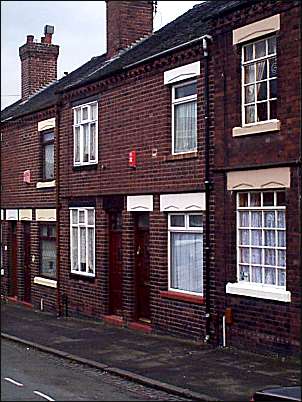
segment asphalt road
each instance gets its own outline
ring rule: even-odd
[[[169,395],[164,392],[151,389],[139,384],[132,383],[104,372],[62,359],[6,340],[1,340],[1,401],[113,401],[150,401],[154,400],[185,401],[185,399]]]

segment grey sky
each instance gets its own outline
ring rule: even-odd
[[[14,102],[20,98],[21,84],[20,61],[18,51],[19,47],[25,43],[27,35],[33,34],[37,40],[43,35],[43,28],[47,24],[56,26],[53,39],[54,44],[60,45],[60,52],[58,60],[58,78],[62,77],[65,71],[70,72],[95,56],[104,53],[106,49],[106,17],[105,12],[106,6],[104,1],[1,1],[1,109]],[[201,1],[158,1],[157,13],[154,20],[154,29],[157,30],[187,11]]]

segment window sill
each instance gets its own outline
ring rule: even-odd
[[[163,159],[166,161],[171,161],[187,159],[197,158],[198,156],[198,152],[196,151],[192,152],[185,153],[172,155],[167,156]]]
[[[36,187],[38,189],[48,188],[52,188],[55,187],[56,183],[56,181],[54,180],[50,181],[37,182]]]
[[[200,304],[200,305],[204,304],[204,297],[200,296],[196,296],[182,293],[170,291],[160,291],[160,296],[163,298],[173,299],[176,300],[193,303],[196,304]]]
[[[90,170],[97,170],[97,168],[98,164],[96,163],[92,164],[82,165],[73,165],[73,168],[72,166],[73,171]]]
[[[86,275],[78,273],[72,272],[70,272],[70,279],[72,279],[76,280],[81,281],[81,280],[87,282],[94,282],[95,280],[95,275]]]
[[[263,299],[274,300],[284,302],[291,302],[291,295],[290,291],[288,291],[271,287],[246,283],[230,283],[230,282],[226,284],[226,293],[229,294],[244,296],[259,298]]]
[[[235,127],[232,129],[232,133],[233,137],[249,135],[256,134],[271,132],[278,131],[280,130],[281,124],[279,120],[273,120],[275,121],[270,121],[242,127]]]
[[[55,280],[50,279],[42,277],[34,277],[34,283],[37,284],[49,287],[56,288],[57,288],[57,281]]]

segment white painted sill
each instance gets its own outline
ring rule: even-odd
[[[36,187],[37,188],[39,189],[44,188],[51,188],[55,187],[56,183],[56,182],[54,179],[53,181],[39,182],[37,182]]]
[[[57,288],[57,281],[55,280],[50,279],[42,277],[34,277],[34,283],[37,284],[49,287],[56,288]]]
[[[278,131],[280,131],[281,124],[279,120],[274,120],[272,121],[265,122],[241,127],[235,127],[232,129],[232,133],[233,137],[249,135],[263,133]]]
[[[284,302],[291,302],[291,292],[285,290],[261,285],[257,285],[248,283],[230,283],[230,282],[226,284],[226,293],[229,294],[239,295],[264,299],[273,300]]]

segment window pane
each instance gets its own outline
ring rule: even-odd
[[[249,231],[247,230],[240,230],[239,233],[239,244],[242,245],[249,245]]]
[[[270,284],[275,285],[276,283],[276,272],[274,268],[265,268],[265,284]]]
[[[277,80],[275,79],[271,79],[273,80],[269,80],[269,90],[270,88],[269,97],[272,98],[276,98],[277,96]]]
[[[264,252],[264,259],[265,265],[274,265],[276,264],[275,255],[275,250],[273,249],[265,249]]]
[[[259,81],[263,80],[267,78],[267,61],[265,60],[257,63],[256,64],[256,80]]]
[[[203,241],[201,233],[175,233],[171,232],[171,287],[175,289],[199,293],[202,293],[203,289]]]
[[[252,230],[251,233],[251,244],[254,245],[262,245],[262,231],[260,230]]]
[[[248,45],[244,46],[244,61],[248,61],[253,59],[253,44]]]
[[[90,209],[87,210],[88,216],[88,225],[94,225],[94,210]]]
[[[286,276],[285,270],[281,269],[279,269],[278,272],[278,285],[281,286],[285,286]]]
[[[241,227],[247,227],[251,226],[249,224],[249,212],[239,212],[239,222]]]
[[[252,264],[256,264],[260,265],[262,262],[262,250],[259,248],[252,248],[251,251],[251,260]]]
[[[282,266],[285,267],[286,265],[286,251],[284,250],[278,250],[278,263],[277,261],[278,266]]]
[[[76,271],[79,269],[78,264],[78,228],[74,227],[72,229],[72,270]]]
[[[82,109],[78,108],[76,109],[75,110],[75,124],[79,124],[81,121],[81,110]]]
[[[78,210],[72,210],[72,224],[77,224],[78,222]]]
[[[256,192],[254,193],[250,193],[250,206],[260,206],[261,204],[261,194],[260,192]]]
[[[43,142],[53,141],[54,139],[54,132],[49,132],[51,133],[47,133],[43,134]]]
[[[56,236],[56,226],[54,225],[48,225],[49,238],[50,237],[55,238]]]
[[[273,37],[268,39],[268,54],[276,53],[276,37]]]
[[[183,215],[170,215],[170,226],[173,227],[185,227],[185,216]]]
[[[81,272],[86,272],[86,228],[80,228],[80,268]]]
[[[94,271],[94,229],[92,228],[88,228],[88,273],[93,273]]]
[[[203,222],[202,215],[189,215],[189,226],[192,227],[202,227]]]
[[[47,225],[44,225],[40,227],[41,235],[41,236],[46,237],[48,236],[48,229]]]
[[[259,101],[268,99],[267,98],[267,82],[262,82],[256,85],[257,95],[257,100]],[[258,104],[258,110],[260,105],[261,104]],[[267,107],[266,104],[265,105],[264,103],[265,107]],[[259,109],[258,111],[258,116],[259,114]]]
[[[278,211],[277,214],[277,224],[278,228],[284,228],[285,230],[285,211]]]
[[[242,263],[249,263],[250,259],[250,252],[249,248],[240,248],[240,257],[239,262]]]
[[[197,105],[196,101],[192,102],[189,102],[174,106],[174,111],[175,115],[174,120],[174,152],[183,152],[192,151],[196,149],[197,143]]]
[[[259,58],[262,57],[266,55],[266,41],[264,40],[260,41],[255,43],[255,58]]]
[[[85,223],[85,211],[79,211],[79,223]]]
[[[269,212],[264,212],[264,225],[265,227],[269,227],[271,228],[276,226],[275,219],[275,212],[273,211],[267,211]]]
[[[285,231],[278,231],[278,246],[281,247],[285,247],[286,245],[286,235]]]
[[[56,277],[56,242],[53,240],[42,240],[41,243],[41,274],[49,277],[54,278]]]
[[[265,246],[269,246],[274,247],[275,245],[275,231],[269,230],[265,230],[264,233],[264,244]]]
[[[96,125],[97,124],[94,123],[90,124],[90,160],[96,160]]]
[[[242,281],[250,281],[250,279],[249,266],[246,266],[240,265],[239,280]]]
[[[239,193],[239,206],[242,207],[247,207],[248,205],[248,193]]]
[[[267,107],[267,102],[262,102],[264,103],[258,103],[257,106],[257,121],[264,121],[268,119],[267,111],[268,105]]]
[[[278,192],[277,193],[277,205],[280,206],[285,206],[285,192],[281,191],[280,191]]]
[[[255,106],[246,106],[245,109],[245,122],[246,124],[250,123],[254,123],[255,121]]]
[[[270,79],[272,77],[276,77],[277,75],[277,59],[278,58],[274,57],[269,60],[269,75]]]
[[[274,101],[270,101],[270,119],[276,119],[277,117],[277,102],[275,99]]]
[[[251,83],[255,81],[255,64],[251,64],[244,67],[244,81],[247,85],[247,83]]]
[[[82,110],[82,118],[83,120],[87,120],[88,118],[88,107],[84,107]]]
[[[254,83],[253,85],[249,85],[245,87],[245,103],[251,103],[255,101],[255,88]]]
[[[262,225],[262,216],[261,212],[257,211],[252,211],[251,214],[251,227],[261,227]]]
[[[44,146],[44,179],[48,180],[54,178],[54,144],[49,144]]]
[[[263,195],[263,206],[273,206],[274,204],[274,192],[264,192]]]
[[[86,124],[84,125],[83,126],[83,162],[88,162],[89,160],[89,126],[90,125]]]
[[[262,283],[262,268],[257,266],[252,266],[252,282],[258,283]]]
[[[92,106],[91,104],[91,120],[96,120],[97,118],[97,104],[93,104]]]
[[[80,162],[80,127],[75,127],[74,143],[75,151],[75,162]]]
[[[178,87],[175,88],[175,99],[177,99],[188,96],[195,95],[197,94],[197,83],[195,82],[182,86]]]

